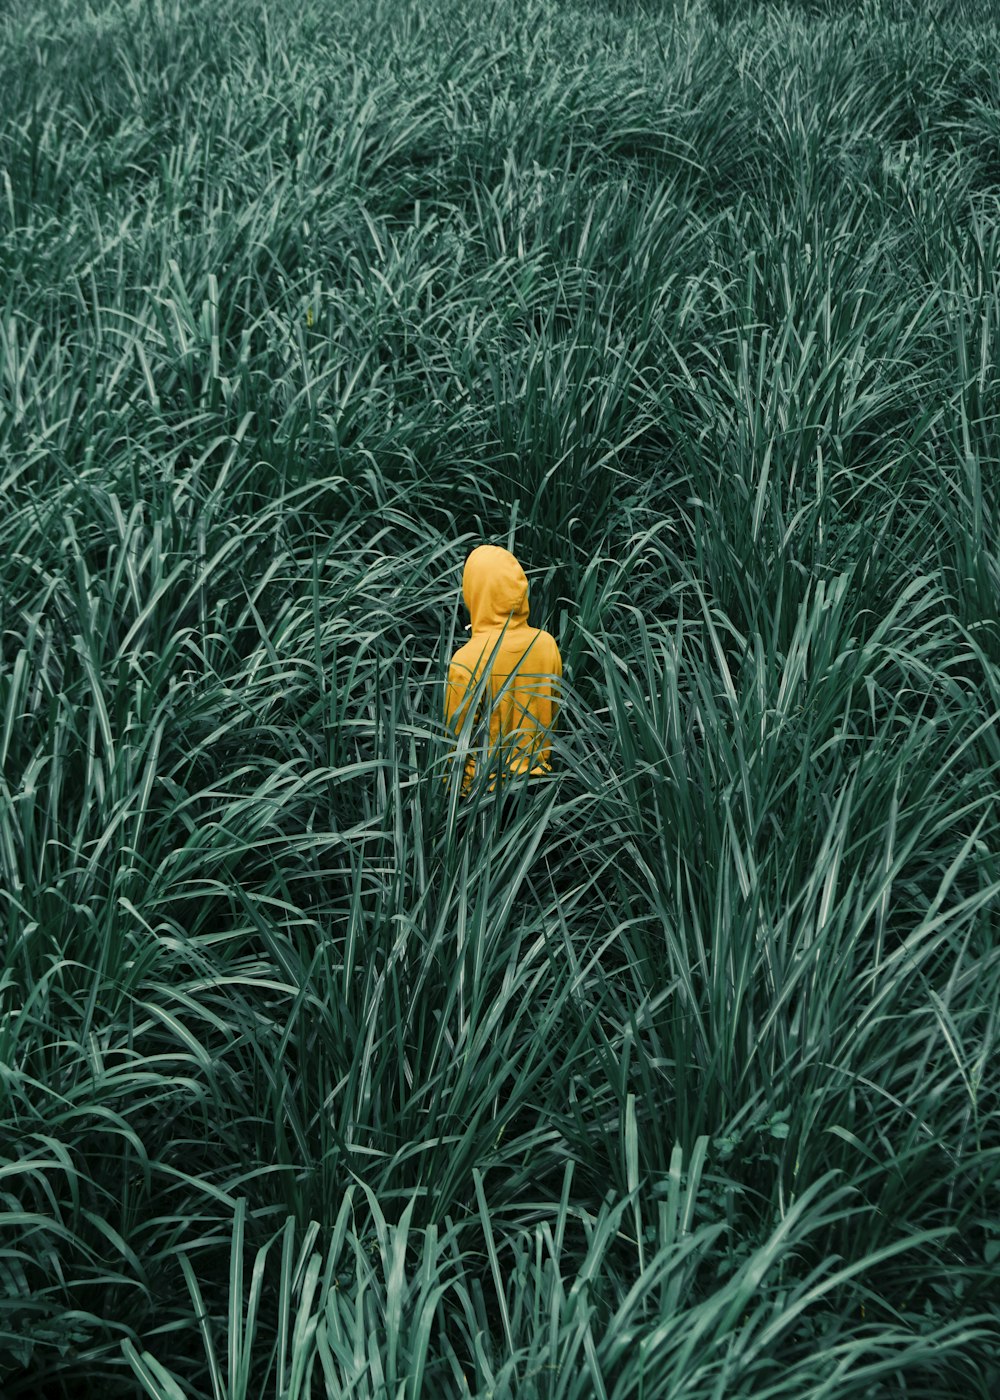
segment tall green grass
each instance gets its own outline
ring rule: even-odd
[[[12,0],[0,20],[0,1175],[0,1385],[5,1395],[523,1400],[994,1395],[1000,1382],[998,1051],[1000,439],[1000,31],[993,5],[915,0],[739,5],[705,2],[420,4]],[[447,791],[442,695],[467,551],[485,539],[514,548],[530,578],[532,621],[557,635],[566,668],[555,776],[501,822],[491,793]]]

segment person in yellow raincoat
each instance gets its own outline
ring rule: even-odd
[[[531,627],[528,620],[528,582],[520,563],[509,550],[493,545],[480,545],[467,557],[463,575],[463,597],[471,619],[471,637],[454,655],[449,666],[445,700],[445,722],[457,738],[474,701],[474,723],[489,714],[489,790],[494,791],[499,776],[502,790],[516,777],[539,778],[551,772],[551,735],[558,707],[562,662],[557,642],[547,631]],[[465,760],[461,791],[467,795],[476,771],[476,757],[472,751]]]

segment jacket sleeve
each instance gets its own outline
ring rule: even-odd
[[[445,724],[457,735],[468,711],[471,676],[466,668],[450,663],[449,665],[445,696]]]
[[[468,713],[473,677],[465,667],[450,662],[445,692],[444,715],[446,726],[456,739]],[[462,784],[462,793],[466,792],[473,776],[475,767],[474,761],[471,757],[466,761]],[[443,780],[447,784],[450,780],[452,766],[454,755],[449,755]]]
[[[556,719],[561,702],[561,688],[560,683],[563,672],[561,656],[557,644],[554,648],[554,655],[552,671],[553,679],[551,687],[551,705],[552,725],[555,726]]]

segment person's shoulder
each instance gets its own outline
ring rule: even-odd
[[[481,635],[477,637],[470,637],[453,653],[450,663],[451,667],[473,671],[480,661],[487,644]]]
[[[557,642],[553,635],[544,629],[538,629],[537,634],[537,641],[539,646],[548,657],[560,657],[559,647]]]

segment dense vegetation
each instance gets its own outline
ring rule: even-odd
[[[1000,950],[1000,733],[1000,26],[992,0],[796,4],[419,0],[7,0],[0,19],[0,1381],[4,1395],[548,1400],[989,1395],[1000,1393]],[[492,794],[447,791],[441,701],[467,552],[484,539],[512,546],[531,578],[532,621],[557,635],[566,668],[556,776],[501,828]]]

